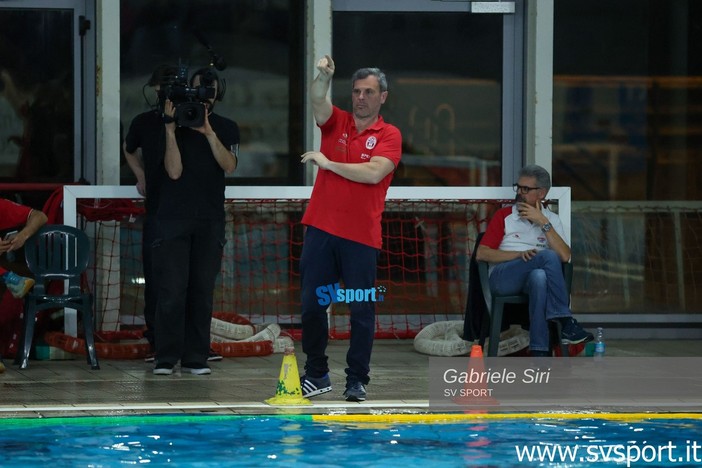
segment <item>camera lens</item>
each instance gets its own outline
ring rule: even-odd
[[[179,126],[186,127],[191,127],[195,128],[203,126],[205,121],[205,107],[203,104],[194,102],[187,102],[176,105],[176,121]]]

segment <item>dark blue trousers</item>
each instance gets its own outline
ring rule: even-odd
[[[305,371],[310,377],[320,377],[329,372],[326,350],[328,339],[327,305],[321,305],[317,293],[318,287],[343,281],[342,287],[348,289],[369,289],[375,287],[378,249],[332,235],[313,227],[307,226],[300,263],[302,286],[302,349],[307,356]],[[370,361],[375,329],[375,303],[370,301],[359,301],[349,303],[350,313],[351,336],[349,349],[347,353],[347,385],[357,382],[365,384],[369,382]]]
[[[205,366],[210,348],[210,328],[212,315],[215,281],[220,269],[224,243],[224,220],[194,219],[163,220],[157,219],[155,225],[155,238],[152,248],[154,274],[158,277],[158,293],[155,322],[156,362],[174,364],[178,362]]]

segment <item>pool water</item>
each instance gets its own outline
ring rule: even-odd
[[[159,466],[260,466],[264,465],[332,467],[363,466],[442,467],[465,466],[628,466],[624,456],[628,447],[629,466],[701,466],[702,460],[702,437],[702,421],[695,415],[668,418],[648,416],[587,416],[572,417],[517,415],[378,415],[367,417],[320,415],[279,416],[161,415],[0,420],[0,466],[115,466],[136,465]],[[533,456],[544,455],[546,459],[529,461],[527,451]],[[536,452],[545,448],[562,452]]]

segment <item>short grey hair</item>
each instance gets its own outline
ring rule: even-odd
[[[361,68],[354,72],[351,78],[352,88],[357,80],[364,79],[370,76],[375,76],[379,83],[380,92],[384,92],[388,90],[388,87],[386,75],[378,68]]]
[[[533,164],[525,166],[520,170],[519,177],[534,177],[536,180],[537,186],[545,189],[548,191],[551,187],[551,177],[546,169],[538,165]]]

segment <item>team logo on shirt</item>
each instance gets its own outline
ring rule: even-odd
[[[377,142],[377,140],[375,136],[371,136],[366,140],[366,144],[365,145],[368,150],[369,148],[369,150],[374,148]]]

